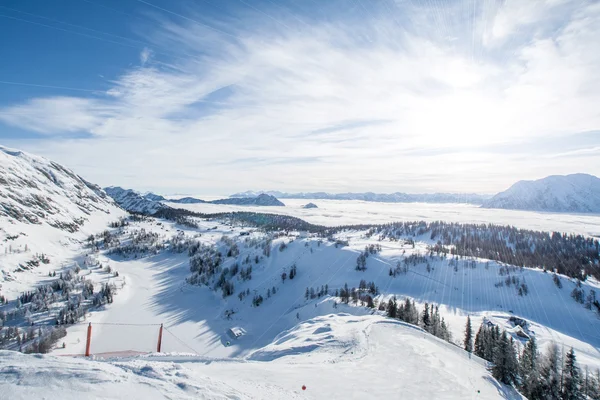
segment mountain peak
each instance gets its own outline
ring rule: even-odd
[[[600,179],[592,175],[580,173],[565,175],[553,175],[537,180],[526,180],[518,181],[505,191],[499,193],[484,203],[482,207],[489,208],[516,209],[523,210],[559,212],[592,213],[600,213]]]

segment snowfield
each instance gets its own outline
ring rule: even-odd
[[[0,392],[9,399],[51,398],[72,399],[98,398],[111,399],[287,399],[306,398],[311,399],[338,398],[361,399],[367,398],[494,399],[522,399],[515,391],[497,383],[486,369],[483,360],[468,357],[467,353],[415,328],[377,316],[358,316],[340,314],[324,316],[305,321],[296,328],[282,336],[277,343],[249,357],[266,361],[210,359],[188,355],[164,354],[133,358],[100,361],[50,356],[28,355],[12,352],[0,351],[0,356],[4,361],[0,366]]]

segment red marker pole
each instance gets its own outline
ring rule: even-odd
[[[92,329],[92,325],[93,324],[89,323],[87,331],[87,338],[85,355],[87,357],[91,356],[90,355],[91,339]]]

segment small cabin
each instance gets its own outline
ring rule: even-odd
[[[229,336],[230,334],[233,338],[238,339],[242,336],[244,335],[244,331],[241,328],[237,327],[233,327],[228,330]]]

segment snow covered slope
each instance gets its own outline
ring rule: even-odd
[[[104,189],[108,195],[114,199],[119,206],[128,211],[133,212],[137,212],[147,214],[153,214],[162,209],[170,208],[159,201],[165,199],[160,196],[149,193],[150,194],[143,195],[131,189],[124,189],[120,187],[108,187]]]
[[[88,235],[105,229],[110,222],[117,220],[126,214],[101,188],[86,181],[67,168],[44,158],[16,150],[0,146],[0,288],[3,294],[11,298],[21,291],[29,288],[41,279],[39,275],[58,268],[73,255],[78,243],[84,240]]]
[[[496,208],[540,211],[586,213],[600,213],[600,179],[594,176],[586,174],[573,174],[564,176],[556,175],[533,181],[519,181],[505,191],[498,194],[484,203],[483,208]]]
[[[0,350],[0,356],[5,362],[0,367],[0,391],[10,399],[52,398],[71,399],[101,398],[108,399],[199,399],[297,399],[377,398],[436,399],[522,399],[513,390],[497,383],[486,369],[482,360],[475,357],[469,358],[463,350],[423,333],[419,329],[376,316],[356,316],[342,314],[324,316],[309,320],[282,336],[277,343],[260,351],[262,361],[213,359],[190,356],[165,354],[139,358],[103,361],[92,361],[64,357],[30,356]],[[318,344],[309,347],[306,343]]]
[[[97,186],[87,182],[73,172],[52,161],[20,151],[0,146],[0,216],[12,223],[19,222],[34,224],[40,224],[45,223],[60,229],[75,231],[84,223],[87,217],[95,213],[101,213],[108,214],[116,208],[112,199]]]

